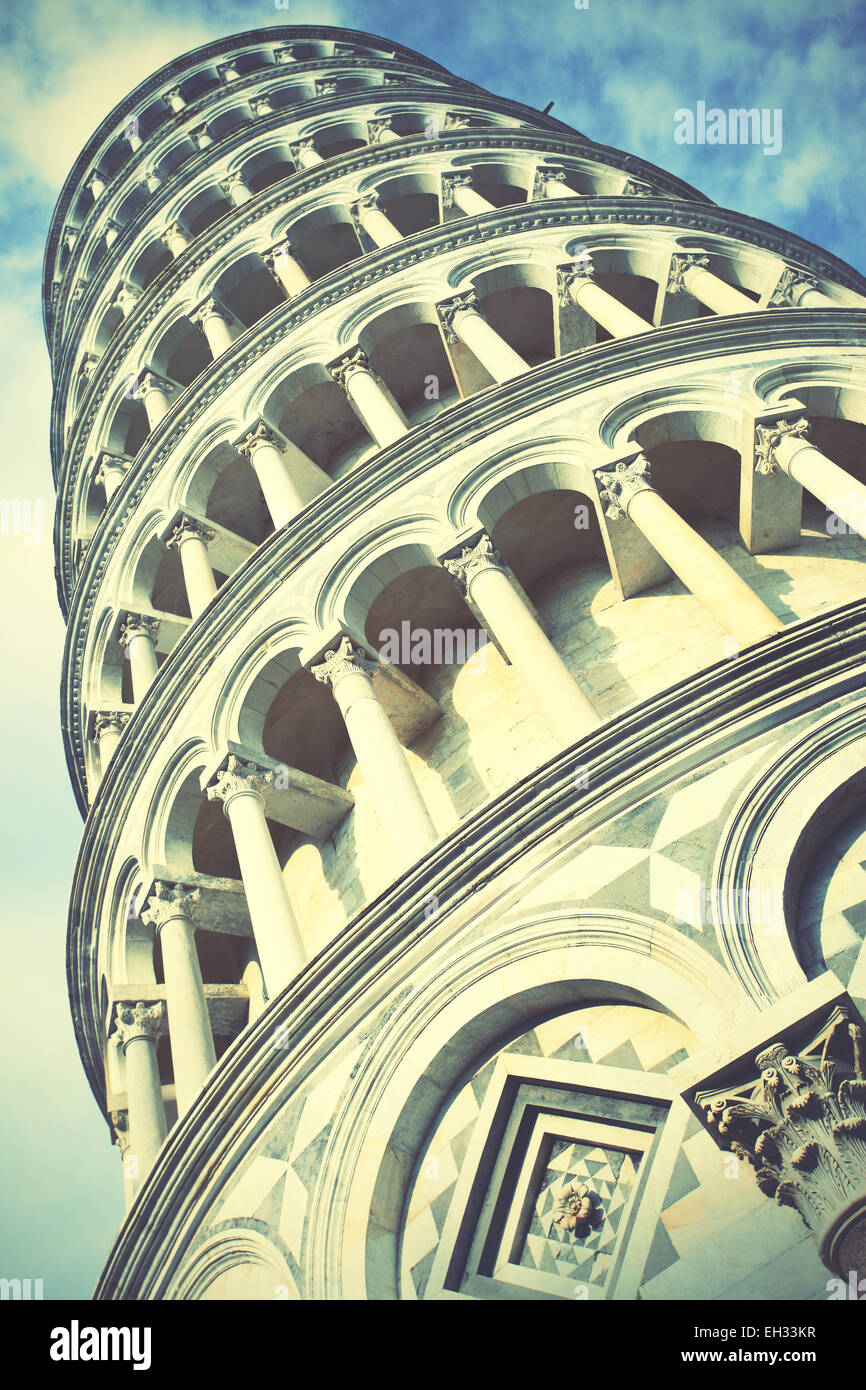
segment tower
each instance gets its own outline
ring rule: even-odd
[[[831,255],[789,233],[716,205],[672,175],[481,89],[391,41],[338,29],[287,27],[245,33],[196,50],[155,74],[104,120],[66,180],[45,255],[45,319],[52,364],[58,594],[68,622],[61,709],[70,772],[85,822],[69,913],[68,980],[77,1041],[94,1095],[121,1153],[130,1208],[97,1290],[106,1299],[809,1297],[863,1266],[863,891],[864,462],[866,281]]]

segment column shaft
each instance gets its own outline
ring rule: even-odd
[[[371,436],[379,447],[383,448],[406,433],[408,427],[402,415],[392,402],[371,371],[363,367],[357,367],[347,372],[345,379],[345,389]]]
[[[843,520],[850,529],[866,538],[866,486],[808,442],[797,436],[788,434],[775,446],[774,456],[788,475],[811,493]]]
[[[124,1045],[130,1118],[134,1153],[138,1160],[139,1180],[143,1180],[149,1171],[167,1133],[164,1104],[161,1091],[155,1039],[139,1035]]]
[[[468,347],[497,382],[504,382],[524,373],[529,369],[525,361],[486,321],[481,314],[471,309],[457,311],[452,320],[452,329],[464,344]]]
[[[168,919],[160,928],[170,1039],[179,1114],[183,1114],[193,1102],[207,1075],[217,1062],[201,971],[196,948],[193,923],[188,917],[179,915]]]
[[[226,804],[262,970],[268,991],[271,997],[299,972],[306,960],[306,954],[267,824],[262,800],[257,791],[234,794]]]
[[[699,266],[689,266],[683,275],[683,283],[690,294],[715,312],[721,314],[738,313],[757,310],[760,306],[739,290],[723,281],[711,272]]]
[[[567,288],[573,303],[579,306],[615,338],[629,336],[650,331],[653,326],[592,280],[583,278],[572,281]]]
[[[186,591],[192,617],[195,618],[208,604],[217,592],[217,588],[208,554],[206,542],[198,536],[190,534],[181,540],[178,546],[184,578]]]

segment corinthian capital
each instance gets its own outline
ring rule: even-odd
[[[336,649],[326,653],[322,661],[309,668],[312,675],[319,681],[334,687],[345,675],[356,674],[372,675],[376,668],[376,662],[367,655],[361,648],[354,646],[349,637],[343,636]]]
[[[557,267],[557,289],[559,302],[562,307],[571,307],[573,303],[570,293],[572,286],[593,280],[595,273],[590,253],[584,250],[573,262],[566,265]]]
[[[786,267],[778,284],[769,301],[769,307],[796,306],[804,290],[811,289],[818,289],[817,280],[799,271]]]
[[[387,117],[383,118],[376,118],[368,121],[368,139],[370,144],[374,144],[379,141],[383,132],[392,130],[392,118]]]
[[[459,557],[443,560],[443,567],[454,578],[465,595],[473,578],[481,572],[492,569],[503,570],[503,562],[488,533],[483,533],[473,545],[464,546]]]
[[[225,324],[230,325],[234,322],[233,316],[214,297],[209,297],[190,312],[189,317],[193,324],[203,329],[206,320],[213,317],[221,319]]]
[[[459,337],[454,328],[454,319],[461,312],[467,312],[481,313],[480,305],[476,292],[472,290],[468,290],[454,296],[448,300],[437,303],[436,308],[447,343],[455,343],[459,341]]]
[[[109,732],[119,736],[129,721],[129,714],[121,711],[97,711],[94,716],[94,736],[98,739],[105,733]]]
[[[193,517],[183,516],[173,528],[165,542],[167,549],[179,548],[185,540],[192,538],[198,539],[206,545],[214,539],[215,533]]]
[[[162,881],[157,881],[154,886],[154,895],[148,899],[146,909],[141,914],[141,921],[154,926],[158,931],[169,921],[176,917],[192,918],[194,906],[200,901],[200,890],[190,890],[180,884],[172,884]]]
[[[260,420],[246,432],[234,446],[237,452],[251,459],[253,452],[259,447],[266,444],[282,453],[285,448],[285,443],[265,422]]]
[[[454,206],[454,190],[458,187],[473,187],[473,175],[471,171],[465,172],[450,172],[442,174],[442,198],[444,208],[448,209]]]
[[[146,637],[155,645],[159,630],[159,620],[149,616],[132,613],[127,613],[121,626],[119,638],[121,645],[126,646],[134,637]]]
[[[353,372],[361,370],[375,376],[371,363],[361,348],[353,348],[327,366],[328,372],[337,383],[345,392],[348,378]]]
[[[721,1146],[732,1151],[754,1169],[759,1189],[782,1205],[795,1208],[818,1239],[821,1257],[830,1268],[845,1274],[852,1269],[866,1270],[866,1057],[862,1029],[845,1007],[835,1006],[796,1049],[777,1040],[756,1054],[746,1083],[696,1091],[694,1101],[703,1111],[707,1128]]]
[[[323,79],[316,79],[315,86],[316,95],[320,97],[335,94],[338,88],[338,83],[336,78],[325,78]]]
[[[695,267],[706,267],[709,263],[709,257],[696,253],[688,253],[684,254],[675,254],[671,260],[667,288],[667,292],[673,294],[687,292],[684,277],[689,269]]]
[[[142,1003],[116,1003],[116,1034],[124,1051],[131,1042],[142,1038],[154,1041],[162,1031],[165,1017],[165,1004],[161,1001],[150,1005]]]
[[[652,196],[653,192],[652,187],[644,182],[629,178],[626,182],[622,190],[622,196]]]
[[[756,425],[755,468],[758,473],[765,475],[772,475],[780,466],[776,450],[785,437],[804,437],[809,431],[809,422],[804,416],[795,421],[777,421],[774,426]]]
[[[612,465],[605,465],[595,470],[597,478],[604,483],[600,490],[600,496],[605,508],[605,515],[611,519],[617,519],[627,516],[629,503],[638,492],[652,489],[650,464],[644,455],[637,455],[632,461],[620,461]]]
[[[246,763],[232,754],[228,759],[227,768],[218,772],[212,785],[207,787],[207,798],[212,801],[221,800],[224,805],[224,810],[227,814],[230,802],[235,796],[254,793],[260,797],[263,789],[273,781],[273,772],[262,768],[253,763]]]

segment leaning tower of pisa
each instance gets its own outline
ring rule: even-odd
[[[96,1292],[100,1299],[811,1299],[864,1265],[864,1057],[860,1018],[866,995],[866,599],[866,280],[827,252],[769,224],[720,207],[672,175],[461,78],[399,44],[341,28],[272,27],[211,43],[162,68],[105,118],[67,178],[50,228],[43,304],[54,383],[57,589],[68,624],[61,712],[69,770],[85,826],[69,904],[68,980],[78,1047],[126,1188],[127,1213]]]

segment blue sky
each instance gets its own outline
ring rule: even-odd
[[[5,681],[6,778],[0,805],[4,913],[0,947],[4,1065],[0,1091],[5,1137],[0,1163],[0,1277],[43,1278],[45,1298],[88,1297],[123,1213],[120,1165],[84,1080],[69,1021],[64,966],[66,901],[81,827],[66,775],[58,727],[58,682],[63,630],[54,592],[48,430],[50,383],[41,329],[39,290],[42,250],[52,209],[66,172],[99,120],[130,88],[180,52],[232,32],[275,24],[326,23],[375,32],[406,44],[493,91],[539,108],[553,100],[553,113],[591,138],[641,155],[686,179],[717,202],[792,229],[865,271],[862,175],[866,121],[866,5],[847,0],[727,0],[591,0],[579,11],[572,0],[477,0],[419,5],[400,0],[332,0],[320,5],[291,0],[286,10],[264,0],[122,0],[8,0],[0,21],[0,86],[3,108],[0,147],[0,309],[4,444],[0,498],[30,502],[34,523],[29,535],[0,534]],[[700,101],[710,106],[782,108],[783,140],[780,155],[765,157],[759,147],[678,145],[673,138],[675,111]]]

